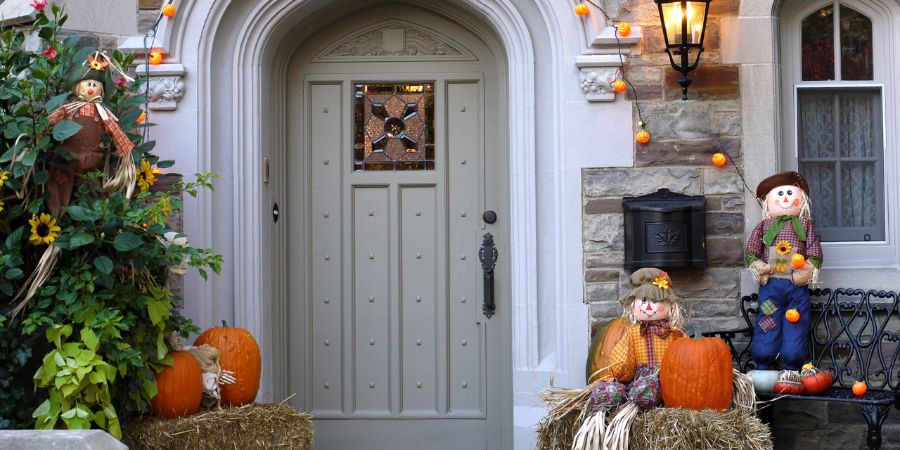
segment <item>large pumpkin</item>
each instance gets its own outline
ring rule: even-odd
[[[261,373],[261,359],[259,347],[252,335],[246,329],[229,327],[223,320],[223,327],[214,327],[206,331],[196,339],[195,345],[209,344],[220,351],[220,368],[233,372],[236,379],[236,383],[221,385],[221,399],[224,404],[230,406],[239,406],[252,403],[256,397],[259,388]]]
[[[193,355],[185,351],[171,352],[170,354],[174,362],[173,366],[164,368],[160,373],[156,374],[157,393],[151,400],[153,412],[157,417],[174,418],[189,415],[198,411],[201,405],[203,384],[201,367]]]
[[[703,338],[699,339],[681,338],[671,343],[663,357],[660,370],[660,389],[665,406],[699,410],[703,409],[726,410],[731,406],[733,390],[733,375],[730,351],[724,341],[718,338]]]
[[[606,371],[602,372],[598,372],[599,370],[610,366],[609,358],[615,346],[627,330],[629,325],[628,321],[622,316],[604,323],[597,332],[593,340],[589,351],[586,370],[586,377],[590,383],[601,377]]]

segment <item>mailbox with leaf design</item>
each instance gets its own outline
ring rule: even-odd
[[[627,197],[623,198],[625,238],[625,269],[632,270],[644,267],[672,268],[681,267],[707,267],[705,247],[705,196],[692,196],[671,192],[667,189],[659,189],[657,192],[637,197]]]

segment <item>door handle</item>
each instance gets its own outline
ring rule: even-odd
[[[498,259],[499,254],[494,244],[493,236],[487,232],[483,237],[483,241],[479,253],[479,258],[483,267],[484,287],[483,314],[489,319],[494,315],[496,307],[494,296],[494,268]]]

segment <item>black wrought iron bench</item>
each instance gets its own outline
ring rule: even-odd
[[[859,404],[868,426],[866,441],[869,449],[879,449],[882,443],[881,427],[893,405],[900,410],[900,312],[897,305],[900,297],[896,292],[837,288],[833,289],[810,289],[812,317],[808,356],[820,370],[829,370],[834,374],[835,384],[821,395],[782,396],[788,398],[807,401],[827,401]],[[748,327],[738,330],[705,332],[704,336],[720,337],[729,345],[736,367],[744,373],[755,368],[751,358],[752,328],[758,309],[758,294],[741,297],[741,313]],[[860,399],[851,392],[852,384],[861,380],[867,382],[868,390]],[[771,399],[776,395],[760,393],[760,399]]]

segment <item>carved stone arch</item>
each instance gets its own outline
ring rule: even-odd
[[[387,61],[409,60],[474,61],[478,58],[462,44],[435,30],[401,20],[391,19],[371,25],[338,40],[336,44],[330,46],[313,58],[312,62],[339,61],[364,61],[368,60]]]

